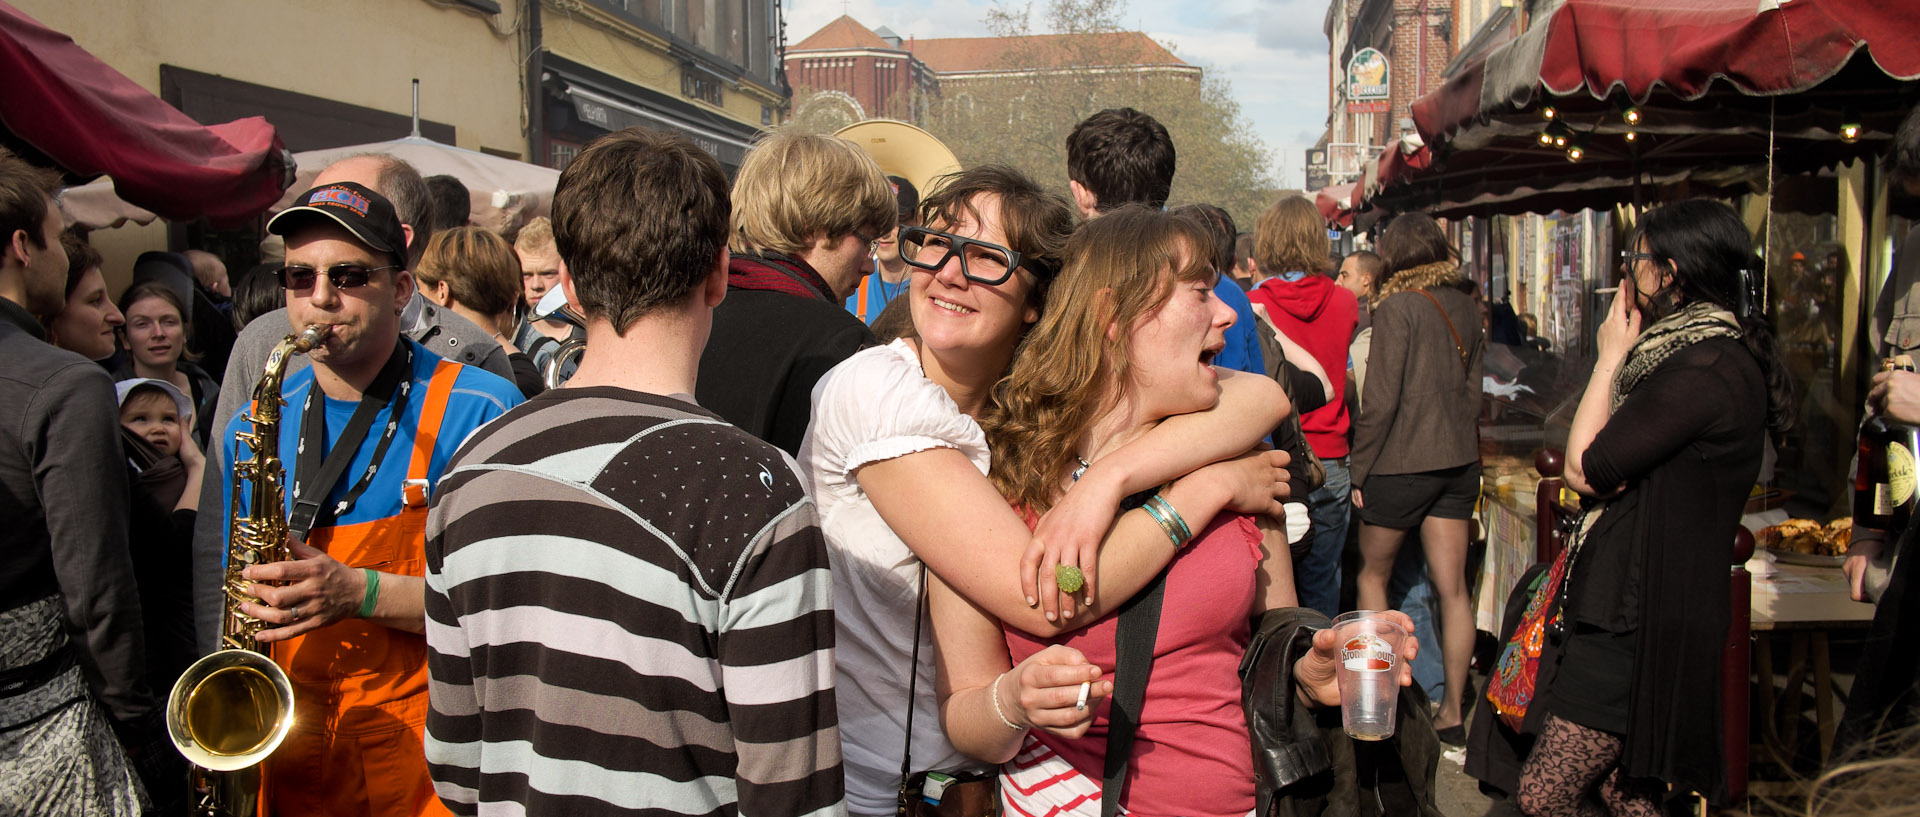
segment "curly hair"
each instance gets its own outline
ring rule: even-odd
[[[1205,228],[1190,219],[1137,205],[1127,205],[1084,224],[1066,243],[1067,264],[1054,285],[1051,306],[1028,334],[1008,375],[995,385],[993,403],[980,420],[994,454],[989,478],[1007,499],[1036,513],[1045,513],[1060,490],[1060,481],[1074,463],[1076,442],[1101,414],[1116,404],[1132,371],[1126,336],[1136,324],[1164,304],[1177,283],[1211,279],[1211,238]]]

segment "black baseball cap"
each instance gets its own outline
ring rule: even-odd
[[[387,198],[365,186],[351,182],[339,182],[313,188],[302,194],[292,206],[274,216],[267,224],[268,231],[284,237],[317,219],[324,218],[344,228],[373,250],[387,253],[403,266],[407,258],[405,232],[393,206]]]

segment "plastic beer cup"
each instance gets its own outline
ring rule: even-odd
[[[1350,737],[1359,740],[1382,741],[1394,735],[1399,687],[1399,653],[1408,634],[1404,629],[1378,611],[1361,610],[1344,613],[1332,620],[1337,642],[1337,677],[1342,703],[1343,726]]]

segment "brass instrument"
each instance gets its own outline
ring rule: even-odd
[[[586,344],[585,336],[574,336],[562,341],[554,352],[542,365],[540,373],[544,387],[548,389],[557,388],[565,382],[569,375],[564,373],[567,365],[575,362],[584,355]],[[563,305],[548,317],[561,320],[583,329],[587,321],[570,306]]]
[[[252,817],[257,811],[261,782],[260,763],[279,747],[293,725],[293,689],[286,672],[261,650],[256,638],[264,623],[239,611],[240,602],[260,603],[240,573],[247,566],[291,559],[284,502],[285,468],[278,455],[282,384],[291,358],[316,348],[331,330],[322,324],[285,338],[270,353],[261,379],[253,391],[252,430],[236,436],[251,449],[251,457],[234,463],[229,544],[219,649],[193,663],[175,683],[168,701],[165,720],[174,746],[193,766],[193,780],[198,799],[193,813],[207,817]],[[252,488],[245,514],[240,509],[242,484]]]
[[[901,176],[913,184],[924,202],[943,182],[945,176],[960,172],[963,168],[955,155],[938,139],[924,130],[908,123],[885,119],[873,119],[852,124],[838,130],[834,135],[855,143],[874,160],[885,174]]]

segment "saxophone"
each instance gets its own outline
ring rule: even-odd
[[[192,664],[173,685],[165,714],[170,740],[191,764],[196,803],[193,814],[203,817],[255,817],[261,790],[261,762],[280,746],[293,724],[293,690],[288,674],[263,651],[255,638],[264,623],[239,611],[240,602],[260,603],[240,574],[246,566],[291,559],[284,503],[285,468],[278,455],[282,384],[292,356],[309,352],[324,340],[330,328],[322,324],[285,338],[270,352],[262,377],[253,391],[253,408],[247,418],[253,428],[236,436],[252,453],[233,465],[229,545],[223,579],[224,597],[219,648]],[[245,514],[240,506],[242,484],[252,488]]]

